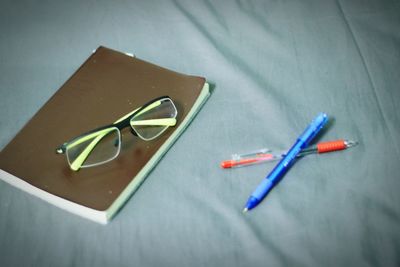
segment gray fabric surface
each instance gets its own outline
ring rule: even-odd
[[[400,181],[399,176],[400,134],[400,3],[396,1],[119,1],[93,1],[2,1],[0,9],[0,148],[4,147],[32,116],[99,45],[134,54],[138,57],[183,73],[205,76],[215,86],[212,95],[200,113],[114,220],[107,226],[99,225],[63,211],[0,181],[0,266],[400,266]],[[274,165],[268,164],[231,170],[220,170],[219,162],[234,153],[265,147],[278,150],[288,148],[313,117],[320,111],[328,112],[332,119],[330,125],[319,137],[319,141],[346,138],[358,140],[360,145],[348,151],[306,157],[298,161],[280,183],[255,210],[243,215],[241,211],[248,196]]]

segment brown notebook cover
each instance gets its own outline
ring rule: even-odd
[[[60,207],[102,223],[106,223],[110,219],[137,188],[151,169],[158,161],[189,123],[209,95],[208,86],[204,78],[180,74],[113,50],[100,46],[72,76],[31,119],[7,146],[0,152],[0,178],[22,189],[38,196]],[[70,169],[64,155],[57,155],[55,151],[56,147],[76,136],[101,126],[107,125],[144,104],[150,100],[167,94],[174,102],[178,110],[177,125],[170,128],[157,139],[146,142],[131,134],[129,129],[123,129],[121,152],[117,158],[105,164],[75,172]]]

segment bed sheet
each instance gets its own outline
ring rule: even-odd
[[[400,89],[400,3],[396,1],[346,1],[342,0],[266,1],[32,1],[3,1],[0,10],[0,148],[4,147],[32,116],[99,45],[134,54],[140,58],[183,73],[205,76],[212,85],[211,97],[188,128],[148,177],[145,182],[110,224],[102,226],[65,212],[0,181],[0,266],[400,266],[400,163]],[[324,141],[342,138],[357,140],[359,145],[346,151],[304,157],[295,164],[280,183],[257,208],[244,215],[241,211],[250,193],[273,167],[271,163],[224,171],[218,163],[232,154],[266,147],[276,150],[287,149],[314,116],[321,111],[328,113],[331,121],[315,141]]]

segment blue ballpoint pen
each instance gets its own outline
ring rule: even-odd
[[[312,140],[328,121],[328,116],[324,113],[320,113],[311,123],[308,127],[298,138],[296,142],[289,150],[286,155],[275,167],[263,181],[259,185],[249,198],[247,203],[242,212],[245,212],[257,206],[273,187],[278,183],[280,179],[286,172],[294,162],[298,153],[303,149],[307,147],[311,140]]]

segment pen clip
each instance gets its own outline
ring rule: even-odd
[[[253,151],[241,154],[232,154],[231,157],[232,160],[239,160],[249,158],[255,158],[264,157],[266,153],[270,152],[271,150],[267,148],[263,148],[261,149],[260,149]]]

